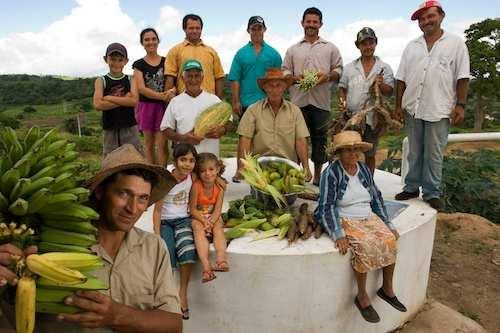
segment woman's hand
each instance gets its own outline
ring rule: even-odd
[[[391,231],[396,239],[397,240],[398,240],[400,236],[397,230],[395,229],[391,229]]]
[[[345,255],[347,252],[349,245],[348,240],[344,237],[341,238],[336,240],[335,243],[335,244],[341,255]]]

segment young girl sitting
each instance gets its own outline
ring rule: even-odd
[[[198,178],[193,184],[190,197],[190,209],[197,253],[203,267],[202,282],[207,282],[212,280],[216,277],[213,271],[228,272],[229,266],[226,257],[226,240],[224,235],[223,224],[221,213],[223,201],[224,190],[218,183],[217,178],[223,174],[224,166],[213,153],[199,153],[195,170]],[[209,238],[213,238],[216,254],[216,262],[213,268],[209,261]]]
[[[170,255],[172,268],[176,268],[179,264],[180,278],[180,287],[179,292],[182,315],[185,320],[189,319],[189,313],[187,295],[187,289],[193,265],[196,259],[196,255],[191,224],[191,220],[188,209],[189,195],[193,181],[191,174],[195,166],[197,155],[196,149],[190,144],[181,143],[176,145],[173,151],[174,167],[172,174],[178,182],[170,191],[163,200],[156,203],[153,217],[154,229],[156,234],[160,234],[166,243]]]

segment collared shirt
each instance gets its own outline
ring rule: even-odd
[[[282,68],[286,74],[291,74],[295,76],[302,75],[305,70],[315,70],[326,74],[334,71],[341,75],[343,62],[341,55],[338,49],[334,44],[320,38],[313,43],[310,43],[304,39],[289,48],[286,53]],[[318,85],[307,91],[300,90],[297,85],[290,86],[289,90],[292,102],[300,107],[312,105],[324,110],[330,111],[331,93],[332,82],[328,82]]]
[[[176,86],[178,93],[185,91],[185,86],[182,75],[182,66],[188,59],[196,59],[202,64],[204,77],[202,83],[202,89],[211,93],[215,93],[215,80],[225,77],[224,71],[222,67],[220,59],[216,51],[211,47],[205,44],[201,41],[196,44],[191,43],[187,39],[170,49],[166,57],[165,64],[165,75],[176,77]]]
[[[162,131],[169,128],[181,134],[185,134],[194,129],[196,119],[200,113],[209,107],[220,102],[220,100],[216,95],[203,91],[198,96],[194,97],[184,92],[173,98],[168,105],[161,122],[160,127]],[[198,153],[209,152],[219,156],[219,139],[211,138],[205,138],[197,145],[195,147]]]
[[[464,41],[459,37],[444,31],[442,36],[436,41],[429,52],[423,35],[417,38],[409,43],[404,50],[395,79],[405,82],[406,88],[402,98],[402,108],[415,118],[432,122],[436,122],[449,117],[456,103],[456,86],[458,79],[470,79],[470,67],[468,51]]]
[[[267,98],[259,101],[251,105],[246,111],[241,119],[238,128],[237,133],[252,140],[251,148],[252,152],[261,155],[267,155],[280,156],[297,162],[298,160],[295,144],[297,139],[308,137],[309,133],[305,121],[299,108],[295,105],[288,101],[284,100],[278,112],[275,114]]]
[[[240,84],[240,102],[244,108],[266,97],[265,93],[259,87],[257,83],[257,79],[265,76],[266,70],[270,68],[281,68],[282,60],[280,54],[271,46],[264,42],[258,55],[253,44],[250,42],[238,50],[233,60],[228,77],[228,81],[238,81]]]
[[[340,223],[340,219],[338,207],[338,203],[344,197],[349,179],[341,164],[340,160],[336,160],[327,167],[321,174],[319,187],[320,195],[317,206],[314,212],[315,219],[320,222],[330,237],[335,240],[345,237],[345,233]],[[368,167],[363,162],[358,162],[358,177],[362,184],[369,192],[371,199],[370,205],[373,212],[380,217],[383,222],[387,225],[389,229],[394,230],[394,225],[390,222],[386,208],[380,191],[375,184],[373,177]]]
[[[344,68],[338,86],[347,90],[347,94],[346,98],[347,110],[351,116],[360,111],[364,104],[370,97],[370,89],[377,75],[383,70],[383,79],[384,83],[394,88],[394,81],[393,72],[390,66],[375,56],[375,62],[369,74],[366,76],[362,65],[361,58],[359,58],[348,64]],[[373,114],[371,111],[367,116],[367,124],[373,127]]]
[[[92,250],[102,257],[104,262],[104,267],[92,273],[95,276],[108,284],[109,289],[101,291],[112,298],[115,302],[131,306],[141,310],[161,310],[174,313],[180,313],[180,302],[171,267],[170,258],[163,240],[158,236],[134,227],[127,234],[119,249],[118,253],[114,259],[109,256],[101,245],[97,244],[92,246]],[[110,328],[87,329],[71,323],[59,322],[51,315],[37,315],[37,332],[94,333],[104,333],[113,332]]]

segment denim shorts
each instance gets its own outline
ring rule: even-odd
[[[190,263],[194,263],[196,260],[196,251],[191,224],[191,217],[184,217],[182,218],[178,218],[166,220],[161,220],[160,234],[167,246],[170,256],[172,268],[175,268],[179,265]]]

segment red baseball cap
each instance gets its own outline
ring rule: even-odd
[[[417,20],[423,11],[424,11],[429,8],[434,7],[438,7],[442,10],[443,10],[441,4],[437,1],[433,0],[435,1],[424,1],[414,13],[412,14],[411,19],[412,20]]]

